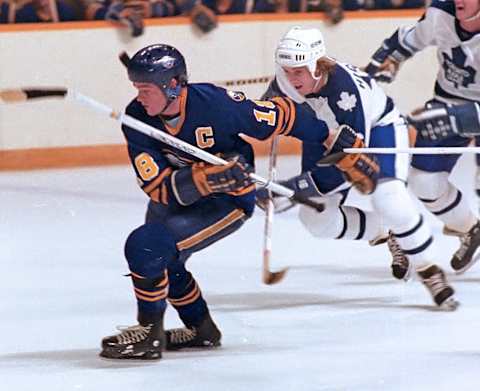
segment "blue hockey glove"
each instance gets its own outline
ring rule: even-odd
[[[399,69],[400,64],[413,55],[400,45],[398,37],[398,30],[390,37],[382,42],[382,46],[376,50],[371,59],[369,64],[365,68],[365,72],[367,73],[376,80],[380,82],[390,83],[394,80]]]
[[[469,138],[471,137],[480,136],[480,107],[478,103],[473,102],[470,102],[458,105],[448,105],[440,103],[428,103],[425,108],[418,109],[411,113],[407,118],[409,123],[416,128],[418,137],[430,140],[439,140],[456,135]]]
[[[278,183],[295,191],[294,197],[290,198],[273,193],[271,195],[274,206],[274,213],[283,213],[297,204],[293,198],[297,197],[299,199],[306,199],[314,197],[319,197],[323,195],[318,189],[310,172],[306,172],[291,178],[285,181],[279,181]],[[270,197],[270,191],[265,188],[259,188],[256,193],[256,205],[264,211],[266,208],[267,201]]]

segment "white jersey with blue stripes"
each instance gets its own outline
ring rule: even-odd
[[[414,26],[399,28],[399,43],[406,49],[413,54],[429,46],[437,46],[437,58],[439,65],[435,89],[435,99],[449,103],[459,103],[466,100],[480,102],[480,32],[474,33],[467,32],[461,28],[457,19],[454,2],[450,0],[434,0],[420,20]]]

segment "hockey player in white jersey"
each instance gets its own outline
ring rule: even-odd
[[[396,259],[401,269],[393,270],[397,277],[404,277],[410,261],[437,305],[451,309],[455,308],[457,304],[453,298],[454,291],[447,282],[444,272],[435,263],[437,257],[430,228],[416,208],[406,189],[405,184],[409,164],[407,155],[365,155],[362,162],[357,155],[347,155],[342,152],[338,153],[333,165],[322,165],[322,158],[327,155],[331,158],[333,152],[351,146],[391,147],[408,145],[408,132],[405,121],[400,115],[393,102],[366,73],[351,65],[336,61],[326,55],[324,40],[319,30],[294,27],[280,41],[276,50],[276,76],[266,93],[266,97],[286,95],[298,103],[302,103],[314,111],[318,119],[326,123],[331,132],[331,137],[323,144],[303,143],[302,162],[302,173],[283,183],[303,197],[321,197],[326,207],[322,213],[306,207],[300,207],[300,220],[313,235],[320,238],[370,240],[375,241],[390,234],[390,249],[401,257]],[[369,212],[342,204],[352,184],[365,194],[370,194],[374,210]],[[337,167],[355,163],[361,172],[363,166],[367,167],[364,177],[353,178],[345,175]],[[352,138],[352,130],[363,136],[363,140]],[[260,205],[267,193],[259,192],[258,196]]]
[[[428,46],[436,46],[439,66],[433,99],[426,103],[426,109],[417,111],[410,116],[411,121],[419,130],[415,146],[420,147],[454,147],[467,146],[471,141],[471,136],[478,132],[480,92],[480,0],[433,0],[425,13],[414,26],[400,28],[390,37],[384,41],[382,45],[374,54],[365,70],[378,80],[392,82],[402,62]],[[451,266],[456,273],[462,273],[472,266],[478,258],[477,251],[480,245],[480,223],[460,190],[449,181],[449,175],[457,162],[460,155],[414,155],[412,159],[412,168],[409,178],[409,186],[430,212],[437,216],[444,224],[444,233],[459,236],[461,245],[451,258]]]

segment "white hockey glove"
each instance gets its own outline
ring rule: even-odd
[[[384,40],[381,47],[375,51],[368,65],[364,69],[366,73],[367,73],[376,80],[380,82],[391,83],[395,78],[398,72],[401,63],[413,55],[411,53],[403,48],[399,42],[398,33],[398,29],[392,36]]]
[[[314,197],[321,197],[323,194],[318,189],[310,172],[306,172],[291,178],[285,181],[279,181],[278,183],[295,191],[294,197],[290,198],[272,193],[272,199],[274,206],[274,213],[283,213],[297,204],[293,198],[296,197],[302,199],[306,199]],[[270,192],[265,188],[259,188],[256,193],[256,205],[264,211],[266,208],[267,201],[270,197]]]
[[[429,140],[440,140],[452,136],[471,137],[480,136],[480,104],[473,102],[469,102],[459,105],[448,105],[440,103],[428,103],[425,108],[421,108],[414,111],[407,117],[409,123],[415,127],[418,133],[418,137]]]

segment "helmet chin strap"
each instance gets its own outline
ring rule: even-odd
[[[281,91],[288,96],[297,103],[303,103],[306,101],[305,97],[300,94],[292,85],[289,81],[283,69],[279,64],[275,64],[275,68],[276,68],[275,72],[278,86],[279,86]]]
[[[466,19],[465,18],[465,22],[469,22],[474,21],[480,18],[480,7],[479,10],[472,16]]]
[[[323,75],[321,75],[317,77],[314,76],[314,78],[316,81],[313,87],[313,91],[314,93],[318,91],[317,90],[321,83],[323,83]]]
[[[158,115],[164,115],[165,112],[170,106],[178,97],[174,97],[176,98],[171,99],[173,98],[168,99],[166,104],[165,106]]]

